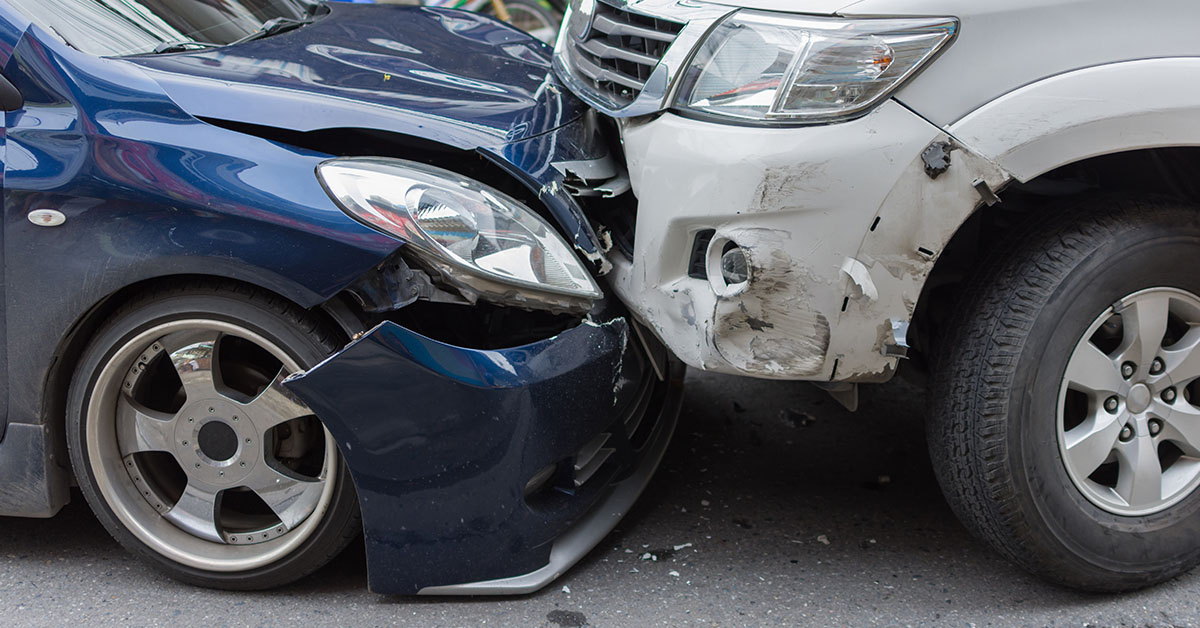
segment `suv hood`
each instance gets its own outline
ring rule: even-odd
[[[421,7],[330,4],[330,12],[308,26],[243,44],[193,52],[124,58],[142,67],[181,108],[193,116],[303,131],[355,127],[404,133],[464,149],[497,146],[539,135],[576,120],[587,107],[559,85],[551,72],[550,48],[520,31],[474,13]]]
[[[726,5],[733,7],[822,15],[832,15],[864,0],[707,0],[715,4]]]

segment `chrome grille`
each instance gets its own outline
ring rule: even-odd
[[[586,81],[587,87],[604,96],[615,105],[623,106],[633,102],[641,92],[652,72],[684,26],[680,23],[639,14],[601,0],[596,2],[596,8],[590,27],[582,39],[571,35],[568,43],[574,68],[579,76]],[[587,19],[580,15],[574,15],[571,19]]]

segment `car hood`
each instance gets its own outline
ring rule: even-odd
[[[143,68],[183,110],[196,117],[306,131],[354,127],[404,133],[464,149],[497,146],[543,134],[581,117],[586,107],[557,83],[551,71],[550,49],[524,33],[475,13],[423,7],[330,4],[330,12],[311,25],[251,42],[196,52],[125,58]]]

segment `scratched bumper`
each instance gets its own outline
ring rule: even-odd
[[[544,586],[590,550],[614,526],[644,487],[669,441],[678,412],[683,369],[660,348],[645,344],[623,316],[610,316],[601,324],[586,323],[542,342],[509,349],[477,350],[452,346],[426,338],[391,322],[384,322],[318,366],[289,380],[286,385],[312,407],[338,442],[357,487],[364,524],[370,588],[376,592],[394,594],[476,594],[528,592]]]
[[[866,286],[852,276],[876,217],[887,202],[908,203],[913,214],[921,213],[921,199],[902,199],[910,184],[917,195],[927,179],[920,171],[920,153],[941,131],[902,106],[890,101],[865,117],[845,123],[797,128],[759,128],[708,123],[668,114],[621,129],[637,204],[634,255],[610,254],[614,269],[610,278],[617,293],[684,363],[707,370],[783,379],[870,381],[890,376],[897,358],[885,355],[883,344],[892,338],[889,320],[908,321],[921,283],[889,274],[884,265],[861,264],[874,282]],[[719,294],[705,274],[695,278],[697,235],[712,230],[714,245],[699,248],[705,259],[721,255],[724,242],[733,242],[747,254],[751,271],[750,284],[738,295]],[[906,232],[905,224],[884,222],[889,238]],[[930,260],[915,259],[913,268],[919,274]]]

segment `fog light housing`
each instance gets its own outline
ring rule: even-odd
[[[715,293],[719,296],[727,297],[736,295],[745,290],[751,280],[752,270],[751,262],[747,251],[728,238],[716,236],[709,243],[707,253],[707,277]]]

